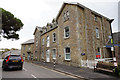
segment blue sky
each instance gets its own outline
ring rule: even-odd
[[[63,2],[73,2],[73,0],[0,0],[0,7],[4,8],[5,10],[9,11],[14,14],[17,18],[21,19],[24,24],[23,29],[17,33],[21,34],[20,35],[20,39],[15,41],[3,39],[2,40],[0,43],[0,48],[16,48],[20,49],[21,47],[21,45],[19,45],[29,39],[33,39],[34,38],[33,33],[36,26],[46,26],[47,22],[51,22],[53,18],[55,18],[57,16],[58,12],[59,11],[61,7]],[[77,2],[97,12],[111,19],[115,19],[112,25],[113,32],[117,32],[118,30],[118,1],[120,0],[74,0],[74,2]]]

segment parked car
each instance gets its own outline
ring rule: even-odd
[[[19,68],[17,69],[22,70],[23,66],[23,64],[24,60],[23,60],[22,56],[18,55],[10,55],[6,57],[6,59],[5,57],[3,61],[2,68],[3,70],[15,68]]]

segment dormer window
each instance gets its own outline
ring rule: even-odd
[[[63,20],[65,21],[69,19],[69,11],[66,11],[63,16]]]

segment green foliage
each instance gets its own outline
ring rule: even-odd
[[[20,19],[19,19],[15,17],[14,16],[13,14],[8,11],[7,11],[2,8],[0,8],[2,11],[2,33],[4,38],[11,39],[19,39],[19,34],[16,33],[16,32],[21,30],[23,26],[23,24]]]

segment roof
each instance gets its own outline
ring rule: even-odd
[[[59,13],[57,15],[56,19],[57,21],[59,17],[66,4],[79,6],[80,7],[85,8],[91,10],[91,12],[95,14],[106,18],[110,21],[112,22],[111,19],[108,18],[92,10],[86,7],[79,3],[75,2],[70,2],[72,3],[66,2],[64,2],[60,10],[59,9]]]
[[[21,50],[11,50],[2,54],[3,55],[7,56],[10,55],[20,55],[21,54]]]
[[[22,44],[22,45],[26,44],[30,44],[34,43],[34,39],[31,39],[23,43]]]
[[[42,27],[36,26],[35,30],[33,34],[34,36],[36,31],[36,30],[41,31],[42,31]]]

